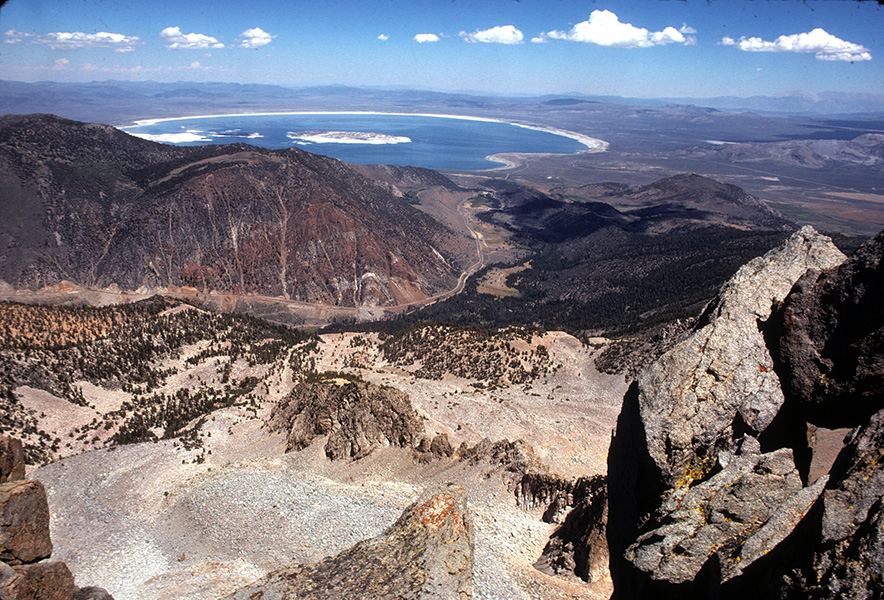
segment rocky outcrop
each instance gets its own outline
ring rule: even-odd
[[[782,594],[797,598],[880,598],[884,573],[884,419],[884,269],[884,231],[858,249],[851,258],[835,269],[805,275],[786,300],[777,315],[777,370],[784,383],[787,403],[795,407],[793,411],[809,421],[818,441],[826,433],[835,449],[843,438],[843,448],[831,464],[829,480],[782,569],[776,572]],[[845,438],[843,428],[853,428]]]
[[[822,478],[812,485],[804,489],[790,449],[781,449],[770,453],[722,454],[721,461],[725,466],[716,475],[691,487],[686,494],[672,494],[656,512],[664,517],[656,521],[660,526],[640,536],[626,551],[625,557],[642,572],[649,573],[657,580],[678,584],[693,581],[712,557],[716,557],[721,580],[726,581],[738,575],[747,566],[768,552],[787,535],[807,511],[822,491],[827,478]]]
[[[303,450],[320,437],[328,436],[323,449],[330,460],[358,460],[380,447],[392,446],[413,449],[413,459],[424,464],[433,460],[452,459],[473,465],[487,464],[517,477],[544,469],[530,444],[521,439],[492,441],[486,437],[472,446],[463,441],[456,450],[446,433],[429,437],[424,434],[423,421],[413,407],[407,394],[393,388],[373,384],[356,378],[334,377],[330,375],[299,384],[273,408],[267,423],[268,429],[287,433],[286,452]]]
[[[467,511],[466,496],[460,485],[448,484],[439,489],[427,492],[415,503],[405,510],[398,520],[380,536],[359,543],[344,552],[311,565],[299,565],[279,570],[228,597],[232,600],[280,600],[291,598],[306,600],[357,598],[424,600],[465,600],[472,597],[472,580],[474,535],[472,519]]]
[[[43,562],[52,552],[49,525],[49,509],[45,491],[40,481],[23,479],[24,472],[21,441],[16,439],[0,436],[0,462],[5,482],[0,483],[0,600],[114,600],[104,589],[91,587],[78,589],[70,570],[64,562]]]
[[[447,434],[443,433],[435,436],[432,439],[428,437],[423,437],[415,448],[414,457],[418,462],[428,463],[432,460],[451,457],[456,453],[456,449],[452,445]]]
[[[643,372],[627,393],[609,455],[609,516],[607,533],[616,598],[650,598],[831,597],[870,598],[880,594],[882,528],[882,395],[881,376],[882,237],[872,241],[847,262],[829,240],[805,227],[775,251],[742,267],[700,318],[692,333]],[[835,461],[845,427],[856,428]]]
[[[761,328],[771,315],[774,303],[782,301],[800,277],[810,269],[821,269],[838,265],[845,257],[829,240],[806,228],[795,234],[782,246],[742,267],[726,285],[700,318],[693,335],[666,353],[638,377],[638,403],[649,454],[665,485],[685,491],[693,480],[705,478],[715,465],[719,450],[733,451],[743,434],[756,437],[770,426],[783,403],[783,394]]]
[[[23,445],[19,439],[0,435],[0,484],[21,479],[25,477],[25,465]]]
[[[0,585],[0,598],[12,600],[38,599],[43,600],[72,600],[74,595],[77,591],[72,574],[64,562],[50,562],[24,565],[6,571],[10,578]]]
[[[448,437],[444,432],[434,437],[430,443],[429,448],[429,452],[435,456],[440,457],[449,457],[453,455],[456,449],[451,444]]]
[[[811,271],[802,278],[779,310],[773,345],[785,391],[800,409],[819,425],[831,428],[848,427],[867,419],[880,408],[880,402],[884,389],[884,313],[881,302],[884,297],[884,235],[879,235],[858,249],[851,259],[838,268],[828,271]]]
[[[823,493],[821,507],[816,514],[817,519],[809,526],[812,530],[811,541],[816,550],[812,553],[803,552],[804,564],[787,572],[784,578],[794,597],[817,598],[831,597],[854,598],[869,598],[880,597],[884,564],[884,466],[884,409],[870,419],[868,424],[856,431],[833,469],[829,486]]]
[[[0,559],[10,565],[18,565],[36,562],[50,556],[52,549],[49,531],[49,511],[46,493],[41,483],[35,480],[19,480],[0,485]]]
[[[331,459],[358,459],[366,456],[376,448],[386,446],[413,447],[424,428],[407,395],[397,390],[364,382],[330,378],[318,381],[299,384],[273,410],[268,424],[271,430],[288,432],[287,451],[296,451],[306,448],[319,436],[329,436],[325,446],[326,455]]]
[[[463,443],[457,452],[459,458],[471,464],[488,463],[495,467],[501,467],[507,472],[523,474],[538,468],[540,464],[531,445],[522,439],[511,441],[505,439],[492,442],[489,438],[485,438],[475,445],[471,447]]]

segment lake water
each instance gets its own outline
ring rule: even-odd
[[[552,153],[569,154],[584,151],[603,142],[569,132],[536,128],[497,121],[424,115],[337,113],[237,115],[142,121],[135,126],[122,128],[129,133],[157,141],[182,145],[219,144],[241,142],[272,149],[295,147],[358,164],[389,164],[417,166],[435,169],[480,170],[499,167],[501,163],[487,160],[488,156],[500,153]]]

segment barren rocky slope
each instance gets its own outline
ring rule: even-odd
[[[517,495],[513,486],[521,476],[493,458],[496,454],[472,453],[469,461],[442,453],[421,458],[415,449],[380,447],[358,461],[328,459],[325,436],[303,450],[284,454],[285,434],[270,435],[247,411],[234,407],[216,412],[200,429],[204,450],[188,450],[169,441],[126,446],[112,451],[90,452],[56,462],[38,470],[49,491],[58,555],[67,560],[78,577],[88,577],[107,586],[119,598],[218,598],[275,569],[310,563],[339,553],[363,539],[380,534],[425,487],[457,480],[467,491],[468,507],[475,524],[473,595],[477,598],[594,598],[607,596],[604,578],[598,582],[601,591],[537,572],[533,567],[556,526],[541,519],[549,501],[529,503],[531,495]],[[194,460],[205,451],[205,461]],[[81,485],[68,485],[75,478]]]
[[[361,542],[340,554],[310,566],[290,567],[275,571],[259,581],[239,590],[229,598],[233,600],[249,600],[257,595],[268,600],[282,600],[293,596],[306,600],[333,599],[345,597],[369,596],[376,599],[405,600],[440,600],[472,598],[474,527],[467,508],[466,495],[462,487],[447,483],[439,489],[432,489],[405,510],[398,520],[380,536]]]
[[[22,333],[19,346],[5,350],[9,391],[24,420],[49,437],[38,459],[63,457],[35,472],[48,488],[56,556],[68,563],[77,578],[105,586],[117,598],[218,598],[277,569],[310,564],[385,531],[425,487],[454,481],[463,486],[475,526],[473,596],[479,598],[595,598],[609,594],[605,568],[589,588],[565,569],[557,576],[533,568],[568,507],[580,499],[567,491],[575,477],[596,475],[605,469],[605,452],[624,388],[622,376],[599,374],[592,365],[597,351],[566,334],[531,331],[456,330],[430,325],[391,337],[356,333],[287,337],[285,330],[240,317],[220,316],[178,301],[156,299],[143,306],[69,309],[12,305],[6,309],[23,317],[6,321]],[[268,424],[275,409],[279,419],[302,420],[296,444],[285,453],[291,428],[274,434]],[[535,468],[550,474],[552,485],[519,484],[524,471]],[[153,341],[152,352],[141,357],[127,348],[142,339]],[[80,357],[103,365],[104,372],[83,371]],[[45,378],[32,377],[41,361],[55,366]],[[403,427],[386,428],[398,412]],[[113,360],[114,347],[129,359]],[[25,436],[39,447],[40,434]],[[352,411],[344,407],[372,398]],[[140,438],[149,442],[119,445]]]
[[[0,191],[7,200],[0,207],[0,238],[5,248],[0,267],[0,278],[15,287],[40,287],[67,280],[89,287],[117,286],[127,290],[186,287],[201,291],[270,296],[307,302],[347,306],[393,305],[423,299],[455,286],[461,271],[460,263],[472,249],[469,241],[418,211],[384,187],[367,179],[342,162],[296,150],[270,151],[244,145],[181,148],[144,141],[105,125],[77,123],[46,115],[0,117]]]

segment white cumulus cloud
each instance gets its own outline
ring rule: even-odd
[[[423,33],[419,34],[416,34],[413,39],[419,43],[429,43],[436,42],[440,41],[440,37],[436,34],[430,33]]]
[[[139,38],[135,36],[128,36],[123,34],[107,32],[88,33],[80,32],[55,32],[44,34],[34,34],[9,29],[5,34],[7,43],[18,43],[23,42],[46,45],[55,50],[73,50],[85,48],[104,48],[111,49],[117,52],[129,52],[134,50],[134,45],[138,43]]]
[[[789,35],[781,35],[773,41],[767,41],[757,37],[741,37],[738,41],[730,37],[723,37],[720,43],[726,46],[733,46],[743,51],[756,52],[780,52],[813,53],[817,59],[828,61],[864,61],[873,59],[869,49],[861,45],[842,40],[819,27],[809,32]]]
[[[588,43],[610,47],[631,48],[646,47],[676,43],[689,45],[696,42],[691,38],[686,38],[684,34],[674,27],[669,26],[658,32],[651,32],[645,28],[637,27],[629,23],[622,23],[616,14],[607,10],[594,10],[588,20],[576,24],[568,31],[551,31],[531,40],[539,43],[551,39]]]
[[[261,28],[256,27],[245,30],[241,35],[242,41],[239,47],[246,48],[259,48],[268,45],[276,36],[264,31]]]
[[[650,35],[650,38],[654,45],[659,45],[671,43],[684,43],[686,39],[683,34],[670,25],[659,32],[655,32]]]
[[[160,32],[160,36],[165,42],[168,49],[191,49],[198,50],[223,48],[224,44],[212,36],[196,33],[183,34],[178,26],[173,27],[167,27]]]
[[[506,25],[504,26],[496,26],[489,29],[476,31],[472,33],[460,32],[460,36],[470,43],[495,43],[509,45],[515,45],[522,44],[524,37],[522,32],[512,25]]]
[[[377,39],[381,41],[386,41],[390,39],[390,36],[382,33],[377,36]]]

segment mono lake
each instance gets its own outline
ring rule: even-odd
[[[392,164],[455,170],[481,170],[501,167],[502,161],[489,160],[490,155],[510,153],[544,153],[571,154],[579,152],[604,150],[606,143],[572,132],[485,119],[436,115],[413,115],[381,113],[266,113],[268,114],[211,116],[136,121],[136,125],[122,128],[127,133],[156,141],[178,145],[224,144],[242,142],[270,149],[297,148],[359,164]]]

